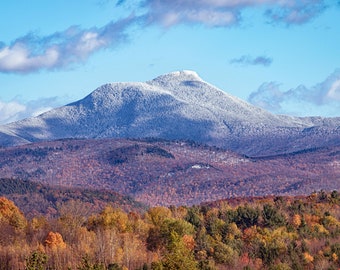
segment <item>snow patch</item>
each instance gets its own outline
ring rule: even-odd
[[[186,81],[193,81],[204,82],[200,77],[195,71],[188,70],[185,70],[181,71],[176,71],[163,75],[159,76],[148,83],[152,84],[157,83],[161,85],[167,85],[171,84],[172,85],[179,84]]]
[[[193,169],[209,169],[210,167],[210,165],[196,164],[195,164],[190,167]]]

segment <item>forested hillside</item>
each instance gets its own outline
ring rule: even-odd
[[[155,269],[234,269],[238,270],[263,269],[295,269],[340,269],[340,194],[336,191],[329,193],[321,191],[306,197],[271,197],[236,199],[189,207],[153,207],[143,213],[129,212],[108,205],[99,213],[89,213],[88,204],[78,200],[70,200],[60,203],[55,217],[35,216],[27,219],[13,202],[4,197],[0,197],[0,269],[6,270],[35,269],[88,270]]]
[[[314,148],[288,154],[261,158],[243,156],[230,151],[186,141],[142,140],[108,139],[97,139],[95,140],[61,140],[0,149],[0,177],[4,178],[36,182],[47,186],[93,190],[107,190],[130,196],[136,200],[152,206],[161,205],[165,206],[198,204],[202,202],[235,197],[274,195],[307,195],[316,190],[338,190],[340,175],[340,147]]]
[[[46,185],[39,183],[17,179],[10,179],[0,178],[0,196],[5,196],[15,202],[15,203],[23,212],[28,218],[39,215],[43,215],[48,218],[53,217],[58,214],[58,207],[66,201],[72,200],[76,200],[87,206],[92,213],[99,212],[109,203],[113,206],[121,208],[125,211],[144,212],[147,208],[147,206],[141,203],[137,202],[131,197],[122,195],[113,191],[97,189],[75,188],[52,186]]]

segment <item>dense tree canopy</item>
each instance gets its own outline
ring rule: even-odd
[[[340,269],[340,196],[336,190],[329,194],[323,191],[306,197],[279,197],[253,198],[225,201],[190,207],[153,207],[143,213],[125,212],[119,208],[108,205],[100,212],[92,213],[79,201],[66,201],[58,207],[58,213],[55,218],[37,216],[27,220],[13,202],[3,197],[0,198],[0,270],[34,269],[89,270],[113,270],[200,269],[204,270],[225,269],[247,270],[254,269],[268,270],[309,269]]]

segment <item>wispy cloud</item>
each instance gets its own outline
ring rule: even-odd
[[[13,100],[8,102],[0,101],[0,125],[1,125],[16,121],[29,117],[33,117],[50,110],[56,107],[61,106],[61,103],[57,97],[50,98],[43,98],[26,102],[24,102],[17,100]]]
[[[166,0],[162,1],[156,0],[144,0],[142,6],[148,9],[146,16],[150,23],[159,23],[166,27],[182,23],[198,23],[213,27],[217,26],[221,27],[234,25],[240,22],[242,18],[242,11],[248,8],[263,8],[265,11],[265,15],[269,18],[271,22],[282,22],[288,24],[301,24],[309,21],[320,13],[325,9],[326,5],[324,0],[237,0]]]
[[[231,59],[230,62],[231,64],[250,65],[255,65],[270,66],[273,61],[272,58],[266,56],[262,56],[252,57],[248,55],[247,55],[240,56],[242,57]]]
[[[17,120],[19,115],[26,110],[26,106],[15,101],[5,102],[0,101],[0,124],[3,124]]]
[[[275,82],[270,82],[262,84],[255,92],[251,93],[248,99],[249,102],[255,105],[263,108],[275,113],[299,114],[298,111],[301,111],[301,108],[305,108],[303,115],[327,115],[340,116],[340,69],[335,71],[322,82],[315,85],[309,88],[303,85],[297,87],[286,91],[281,90],[281,85]]]
[[[270,18],[271,22],[282,22],[288,25],[295,24],[303,24],[309,21],[321,13],[325,10],[327,6],[325,2],[320,0],[298,0],[296,1],[283,1],[287,2],[282,5],[275,6],[270,8],[266,10],[265,14]]]
[[[100,28],[82,29],[76,26],[73,26],[62,32],[57,32],[51,35],[42,37],[31,33],[14,41],[8,46],[0,46],[0,72],[5,73],[28,73],[38,71],[42,69],[53,70],[67,67],[72,64],[80,63],[86,60],[90,55],[99,50],[117,45],[126,40],[127,38],[126,30],[131,24],[135,22],[135,18],[131,16],[123,20],[116,22],[111,22]]]
[[[177,24],[186,23],[198,23],[213,27],[218,26],[229,26],[235,24],[239,21],[239,16],[238,11],[229,8],[225,8],[214,1],[209,2],[200,0],[196,1],[186,0],[188,1],[172,0],[161,1],[155,0],[148,0],[143,2],[143,7],[147,8],[147,12],[145,16],[147,23],[160,24],[165,27],[169,27]]]

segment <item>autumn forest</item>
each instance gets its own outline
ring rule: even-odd
[[[296,269],[340,269],[340,194],[336,191],[328,193],[321,191],[303,197],[258,197],[226,200],[194,206],[153,207],[145,210],[129,211],[108,204],[99,211],[91,211],[88,204],[76,199],[70,199],[60,203],[54,216],[37,215],[28,217],[10,200],[4,197],[0,198],[0,270],[41,269],[115,270],[122,269],[140,270],[151,269],[238,269],[242,270],[259,269],[281,270]]]

